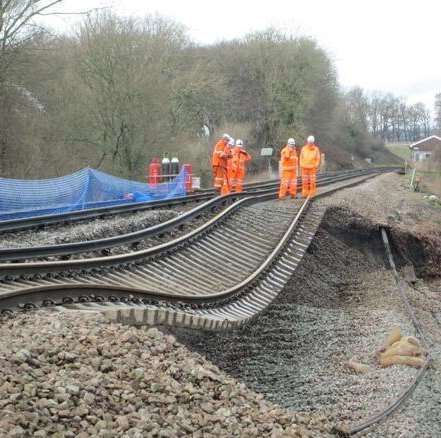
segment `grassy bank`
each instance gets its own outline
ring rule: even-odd
[[[409,144],[405,143],[389,143],[391,144],[386,144],[386,148],[392,153],[400,158],[404,160],[410,160],[411,158],[411,151],[409,147]]]

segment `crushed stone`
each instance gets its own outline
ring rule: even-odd
[[[71,313],[41,311],[19,315],[10,320],[4,320],[0,327],[0,437],[131,437],[135,438],[192,436],[197,437],[260,437],[264,436],[285,437],[319,437],[323,428],[321,418],[287,411],[267,401],[241,383],[231,378],[196,353],[191,353],[172,336],[163,333],[155,327],[144,330],[106,323],[98,314]]]

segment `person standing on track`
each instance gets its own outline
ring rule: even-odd
[[[228,142],[224,150],[224,154],[223,169],[224,169],[223,174],[224,175],[223,182],[221,189],[221,195],[226,195],[230,193],[231,187],[231,179],[232,157],[232,149],[234,145],[234,139],[230,136]]]
[[[243,148],[243,141],[239,139],[236,142],[236,146],[232,150],[232,163],[230,183],[231,183],[232,191],[238,192],[238,193],[243,191],[243,184],[246,172],[246,163],[252,158],[250,154]]]
[[[228,185],[227,164],[228,156],[230,149],[228,143],[231,137],[227,134],[224,134],[220,140],[216,144],[213,151],[212,158],[212,167],[214,183],[214,187],[221,193],[225,182]]]
[[[310,135],[307,139],[307,144],[302,148],[300,156],[300,164],[302,180],[302,196],[305,198],[309,197],[313,197],[316,193],[316,176],[320,163],[320,157],[321,157],[319,148],[315,144],[315,140],[314,136]]]
[[[227,154],[226,177],[223,184],[221,192],[222,195],[229,194],[232,188],[232,153],[235,143],[235,142],[234,138],[230,137],[228,143],[227,148],[225,152]]]
[[[281,180],[279,192],[279,199],[282,199],[286,197],[288,191],[292,198],[295,198],[297,193],[297,174],[298,160],[297,153],[295,147],[295,140],[289,137],[288,142],[285,146],[281,151]]]

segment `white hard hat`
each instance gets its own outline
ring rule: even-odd
[[[241,146],[243,145],[243,141],[241,139],[237,139],[236,142],[236,146]]]
[[[310,135],[309,137],[308,135],[307,142],[309,144],[313,144],[315,143],[315,139],[314,136]]]
[[[222,137],[225,139],[231,139],[230,135],[226,133],[224,133]]]
[[[289,138],[287,143],[289,144],[287,145],[295,146],[295,139],[293,138]]]

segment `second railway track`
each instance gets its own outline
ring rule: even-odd
[[[195,193],[185,196],[154,201],[146,202],[128,202],[123,204],[102,206],[80,210],[70,211],[60,213],[40,214],[31,211],[27,212],[28,216],[19,218],[0,221],[0,234],[8,233],[26,230],[30,230],[43,229],[48,227],[81,222],[96,219],[108,218],[117,215],[127,215],[135,212],[148,211],[192,204],[196,204],[212,198],[216,195],[215,189],[205,189]],[[250,191],[273,187],[277,186],[277,181],[263,181],[259,182],[245,184],[245,189]]]
[[[195,228],[202,223],[209,220],[214,214],[227,207],[240,199],[251,195],[256,196],[264,194],[275,193],[278,187],[272,183],[268,183],[263,185],[253,186],[252,190],[238,194],[234,193],[227,196],[212,198],[169,220],[144,228],[133,231],[102,238],[62,243],[41,245],[35,244],[30,247],[6,248],[0,248],[0,262],[10,261],[15,262],[37,260],[49,261],[59,259],[65,260],[75,258],[91,258],[124,253],[148,248],[159,244],[183,234],[190,229]],[[358,172],[351,171],[338,173],[332,176],[323,173],[318,180],[319,185],[350,177]]]

